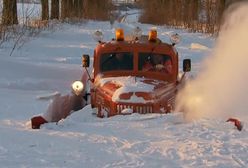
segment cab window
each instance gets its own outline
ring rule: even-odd
[[[161,72],[169,74],[173,73],[172,72],[172,61],[170,56],[165,54],[149,53],[139,53],[139,61],[138,68],[139,66],[139,71],[142,71],[147,72],[145,71],[154,72]]]
[[[103,72],[111,71],[116,70],[133,70],[134,65],[133,60],[133,53],[127,52],[117,52],[115,53],[105,53],[101,55],[100,60],[100,71]]]

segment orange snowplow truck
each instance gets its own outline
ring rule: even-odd
[[[171,36],[171,44],[163,42],[157,37],[157,30],[150,30],[149,35],[140,35],[143,33],[137,33],[125,38],[122,28],[115,31],[116,37],[108,42],[102,42],[102,33],[98,31],[95,34],[97,41],[99,42],[94,51],[93,70],[91,75],[89,74],[87,69],[90,64],[90,55],[83,55],[82,60],[82,65],[85,69],[87,73],[84,73],[81,81],[78,81],[72,85],[74,95],[67,101],[75,101],[68,104],[73,104],[66,113],[62,115],[54,108],[49,112],[48,116],[56,116],[56,120],[51,119],[48,121],[43,117],[46,122],[55,121],[65,117],[72,112],[75,106],[83,108],[87,101],[91,103],[92,108],[96,109],[96,113],[98,117],[108,117],[120,114],[143,113],[169,113],[175,108],[175,99],[178,89],[184,78],[186,72],[191,71],[191,60],[187,59],[183,60],[183,69],[184,73],[180,79],[178,79],[179,66],[178,54],[174,45],[180,41],[180,37],[176,34]],[[41,125],[44,121],[40,118],[38,119],[34,117],[32,123],[32,127],[35,128],[40,126],[39,120],[40,119]],[[90,83],[90,93],[87,93],[85,86]],[[90,101],[86,99],[90,94]],[[76,99],[79,104],[75,103]],[[81,99],[84,103],[80,102]]]

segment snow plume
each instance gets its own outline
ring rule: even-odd
[[[176,110],[183,110],[187,111],[186,118],[190,120],[203,117],[212,118],[218,118],[222,120],[225,120],[230,117],[236,117],[246,122],[248,121],[248,11],[248,3],[238,3],[228,8],[224,16],[224,21],[219,34],[216,45],[211,56],[207,57],[203,65],[203,70],[196,79],[188,83],[184,90],[179,94],[177,99],[178,109]]]

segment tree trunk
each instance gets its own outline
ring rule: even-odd
[[[63,20],[67,18],[68,16],[68,11],[69,13],[68,9],[68,5],[70,0],[62,0],[61,3],[61,19]]]
[[[49,18],[49,9],[48,0],[41,0],[42,10],[42,20],[48,20]]]
[[[73,9],[74,7],[74,17],[81,18],[82,18],[83,14],[83,1],[81,0],[74,0]]]
[[[68,17],[71,18],[73,17],[74,10],[73,6],[74,8],[73,2],[74,1],[70,0],[68,2],[68,11],[69,9],[68,13]]]
[[[2,24],[7,26],[9,25],[18,24],[17,13],[17,4],[16,0],[3,0],[3,5],[2,20]]]
[[[74,3],[76,3],[72,0],[62,0],[61,3],[61,19],[63,19],[63,20],[67,18],[72,18],[73,14],[74,12],[75,14],[74,7]]]
[[[51,6],[51,19],[59,19],[59,0],[52,0],[51,3],[52,1]]]

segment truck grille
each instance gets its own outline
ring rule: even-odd
[[[120,113],[122,112],[122,110],[127,109],[131,109],[134,111],[132,112],[143,113],[141,114],[148,113],[152,113],[153,111],[152,105],[141,105],[143,106],[139,105],[122,105],[118,104],[117,107],[117,113],[121,114]]]

